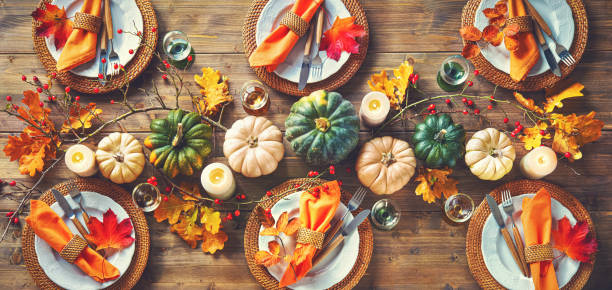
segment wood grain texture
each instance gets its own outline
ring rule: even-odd
[[[595,110],[598,118],[606,123],[602,137],[597,142],[584,146],[584,158],[570,164],[562,160],[558,168],[546,181],[559,185],[576,196],[592,214],[599,241],[596,266],[586,289],[607,289],[611,283],[612,261],[612,180],[610,161],[612,157],[612,103],[608,80],[612,63],[612,23],[609,13],[612,2],[607,0],[585,0],[589,21],[589,44],[583,60],[570,77],[585,84],[584,97],[567,100],[562,112],[586,113]],[[465,236],[468,225],[453,225],[444,218],[439,204],[428,204],[413,193],[417,183],[413,181],[393,196],[402,210],[401,222],[393,231],[374,231],[375,246],[373,257],[367,272],[357,287],[361,289],[477,289],[478,285],[470,274],[465,254]],[[460,51],[461,47],[458,31],[461,13],[465,0],[432,1],[428,0],[362,0],[371,29],[371,39],[367,58],[359,72],[339,91],[358,108],[362,96],[369,91],[367,81],[372,73],[395,67],[408,55],[415,58],[420,87],[433,95],[444,94],[437,87],[435,78],[438,66],[443,59]],[[213,67],[230,77],[230,89],[235,97],[243,82],[256,78],[243,54],[241,34],[242,24],[250,4],[250,0],[205,1],[195,0],[152,0],[160,25],[160,32],[177,29],[187,33],[197,54],[194,65],[185,74],[191,88],[197,88],[192,76],[202,67]],[[203,254],[200,250],[190,248],[176,235],[169,231],[167,223],[158,223],[148,215],[152,244],[148,266],[137,288],[144,289],[208,288],[213,289],[259,289],[246,264],[242,247],[243,230],[240,223],[230,223],[226,228],[229,238],[223,250],[214,255]],[[11,95],[18,99],[25,87],[20,78],[20,74],[44,76],[45,71],[32,49],[30,14],[37,4],[37,0],[3,0],[0,6],[0,96]],[[309,170],[321,169],[309,167],[291,151],[285,140],[286,156],[280,163],[278,170],[271,175],[255,179],[237,177],[238,190],[251,199],[258,199],[268,190],[289,178],[304,177]],[[19,228],[13,227],[6,241],[0,244],[0,285],[12,289],[33,289],[35,285],[24,266],[20,247]],[[512,130],[511,126],[503,124],[501,120],[506,116],[513,120],[524,120],[521,112],[509,105],[500,104],[491,111],[486,110],[489,101],[476,101],[476,107],[481,109],[483,118],[453,114],[454,121],[465,124],[469,136],[475,131],[490,126]],[[501,180],[493,182],[481,181],[471,174],[464,164],[459,164],[451,176],[459,181],[459,190],[472,196],[479,204],[486,193],[503,183],[521,178],[517,168]],[[284,121],[295,98],[276,92],[271,92],[272,105],[267,117],[284,131]],[[133,116],[120,123],[140,140],[146,138],[150,119],[165,116],[166,112],[152,112]],[[117,94],[102,96],[81,95],[82,102],[97,102],[104,112],[101,117],[106,120],[120,113],[119,106],[109,104]],[[171,94],[173,89],[164,85],[160,74],[153,69],[154,63],[143,75],[134,81],[132,87],[152,88],[152,80],[158,83],[162,94]],[[0,178],[32,184],[33,179],[18,173],[17,164],[2,156],[0,160]],[[354,168],[355,152],[348,160],[337,166],[338,177],[350,191],[360,186],[353,170],[347,172],[344,168]],[[0,148],[6,144],[7,136],[22,131],[23,125],[15,119],[0,114]],[[42,184],[41,189],[46,189],[55,183],[75,177],[61,164]],[[409,121],[404,127],[399,122],[388,128],[385,133],[406,140],[412,135],[415,124]],[[238,99],[226,111],[223,122],[227,126],[246,115]],[[0,216],[15,208],[21,197],[0,194]],[[225,162],[222,152],[223,132],[215,132],[214,149],[209,161]],[[469,94],[490,95],[495,86],[478,77]],[[143,108],[147,100],[142,92],[133,89],[130,93],[130,101]],[[369,194],[363,203],[363,207],[370,207],[381,197]],[[503,89],[496,92],[497,99],[512,99],[512,92]],[[119,129],[110,126],[103,134],[88,144],[93,147],[105,135]],[[464,108],[447,107],[440,99],[437,104],[440,111],[456,111]],[[361,144],[370,137],[370,130],[362,126],[360,136]],[[515,145],[518,160],[527,152],[518,141]],[[142,182],[155,172],[148,166],[137,182]],[[186,97],[180,99],[181,107],[190,108],[190,100]],[[543,93],[529,94],[539,102],[543,100]],[[64,90],[60,84],[52,89],[59,94]],[[130,191],[133,183],[124,186]]]

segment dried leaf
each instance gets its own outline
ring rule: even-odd
[[[452,173],[452,169],[435,169],[421,168],[419,176],[417,176],[415,180],[420,182],[415,190],[415,194],[422,196],[423,200],[429,203],[433,203],[437,198],[441,198],[442,194],[447,198],[458,193],[457,186],[458,181],[446,176]]]
[[[118,223],[116,214],[109,208],[103,215],[103,221],[101,222],[95,217],[91,217],[87,225],[90,232],[90,234],[86,237],[97,246],[96,251],[105,250],[106,256],[109,256],[131,245],[135,239],[131,236],[133,229],[130,219],[126,218]]]
[[[520,30],[520,26],[516,23],[511,23],[513,24],[510,24],[505,27],[504,26],[503,32],[505,36],[514,36],[518,34]]]
[[[564,253],[571,258],[578,261],[588,263],[591,261],[592,254],[597,251],[597,241],[591,236],[589,236],[589,231],[588,222],[583,221],[578,222],[572,227],[568,218],[565,217],[558,221],[558,226],[557,230],[552,230],[551,233],[555,248]]]
[[[220,72],[211,68],[202,68],[202,76],[194,75],[194,80],[199,84],[202,89],[200,91],[202,97],[194,97],[194,102],[199,113],[202,115],[209,117],[217,113],[224,104],[233,100],[233,98],[229,93],[228,77],[222,76]]]
[[[181,181],[179,185],[179,187],[185,191],[186,191],[191,195],[189,195],[184,192],[180,191],[183,200],[189,201],[193,200],[194,201],[199,200],[196,198],[201,198],[202,196],[200,192],[200,188],[201,186],[199,182],[197,183],[193,181]]]
[[[356,17],[350,17],[344,18],[336,17],[336,18],[331,28],[323,33],[323,37],[320,44],[320,51],[326,50],[327,56],[332,59],[338,61],[343,51],[355,54],[355,53],[359,53],[359,44],[354,38],[366,36],[366,33],[363,26],[354,23]]]
[[[300,223],[299,218],[294,218],[290,220],[283,232],[288,236],[291,236],[297,233],[297,232],[300,227]]]
[[[56,48],[59,49],[63,48],[73,29],[73,22],[68,18],[64,6],[60,10],[58,6],[49,3],[45,3],[45,9],[38,8],[30,14],[36,21],[40,21],[40,25],[37,25],[35,32],[37,36],[43,36],[48,37],[52,35],[54,36],[54,43]]]
[[[480,53],[480,49],[476,43],[470,42],[468,44],[467,42],[462,51],[462,56],[468,59],[470,59],[474,57]]]
[[[393,82],[388,79],[386,71],[382,70],[380,74],[374,74],[371,76],[371,80],[368,80],[368,85],[372,91],[378,91],[383,93],[391,100],[395,98],[395,87]]]
[[[228,239],[227,233],[220,231],[215,234],[206,231],[203,233],[203,237],[202,248],[203,252],[213,254],[218,250],[222,250],[224,248],[224,244]]]
[[[255,207],[256,215],[261,223],[265,228],[273,227],[275,223],[274,219],[271,214],[267,214],[264,209],[260,206]]]
[[[69,118],[63,124],[61,130],[62,133],[70,132],[71,129],[79,129],[81,128],[86,129],[91,128],[92,124],[92,120],[98,116],[102,113],[102,109],[96,109],[96,103],[90,103],[86,106],[82,107],[77,101],[70,106]]]
[[[503,15],[505,15],[508,11],[507,1],[505,0],[501,0],[497,2],[494,7],[498,14]]]
[[[503,40],[504,35],[503,34],[497,26],[493,25],[488,25],[483,31],[483,36],[484,40],[495,46],[499,46]]]
[[[294,218],[289,221],[288,212],[283,212],[278,218],[275,226],[265,227],[260,233],[261,236],[278,236],[281,232],[288,236],[294,235],[297,231],[300,225],[298,218]]]
[[[518,50],[519,46],[519,41],[517,36],[506,36],[504,39],[504,43],[507,50],[511,52]]]
[[[414,69],[410,62],[406,60],[397,68],[393,70],[395,78],[391,79],[392,84],[395,88],[395,94],[396,98],[391,102],[393,106],[400,106],[404,102],[407,90],[410,84],[410,77],[413,73]]]
[[[210,232],[211,234],[215,234],[219,232],[220,225],[221,223],[220,212],[216,211],[213,209],[208,207],[202,206],[201,209],[202,217],[201,215],[200,223],[205,227],[206,231]]]
[[[547,123],[541,121],[533,127],[529,128],[525,128],[522,133],[524,134],[518,137],[524,144],[525,149],[530,150],[534,148],[539,147],[542,139],[551,139],[551,135],[546,130],[548,127]],[[546,131],[546,134],[545,135],[541,135],[542,130]]]
[[[167,219],[170,224],[175,224],[178,222],[181,212],[188,211],[194,208],[194,203],[189,201],[185,201],[181,199],[174,195],[168,195],[168,199],[162,201],[158,208],[154,212],[154,216],[157,222],[161,222]]]
[[[579,149],[582,145],[598,140],[601,136],[604,124],[601,120],[594,119],[595,115],[594,110],[588,114],[578,116],[575,114],[565,116],[561,114],[551,114],[550,118],[552,125],[555,129],[555,135],[553,139],[552,149],[556,152],[563,154],[569,152],[572,156],[570,160],[576,160],[582,158],[582,154]]]
[[[269,267],[280,262],[281,260],[279,255],[280,251],[280,244],[276,241],[270,241],[268,244],[269,251],[260,251],[256,252],[255,256],[255,260],[256,264],[266,266],[264,267]],[[290,257],[292,256],[287,256]]]
[[[198,226],[196,223],[198,216],[197,210],[193,210],[193,213],[181,217],[179,223],[174,224],[170,227],[171,231],[178,234],[186,243],[194,249],[197,245],[197,241],[203,239],[204,230],[202,226]]]
[[[479,41],[482,37],[482,33],[479,29],[474,26],[465,26],[460,29],[460,33],[462,38],[467,41]]]
[[[489,24],[491,25],[495,25],[499,27],[504,27],[506,23],[506,17],[504,16],[498,16],[500,17],[490,18],[489,20]]]
[[[543,105],[545,113],[550,113],[556,108],[562,108],[563,104],[562,102],[564,99],[583,96],[582,90],[585,86],[580,83],[576,82],[559,93],[547,98],[547,102]]]
[[[270,228],[265,228],[260,232],[260,236],[278,236],[280,232],[275,228],[277,227],[268,227]]]
[[[283,232],[285,229],[288,223],[288,212],[283,212],[279,217],[276,223],[276,227],[279,232]]]
[[[529,110],[540,114],[543,114],[543,110],[539,107],[535,105],[533,99],[526,98],[521,94],[517,92],[514,92],[514,96],[517,101],[518,102],[524,107]]]
[[[489,18],[489,19],[498,17],[503,16],[503,13],[500,13],[497,9],[493,8],[486,8],[482,11],[485,16],[485,17]]]

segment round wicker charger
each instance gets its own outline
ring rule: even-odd
[[[52,187],[67,196],[72,183],[80,190],[96,192],[102,194],[111,198],[125,209],[130,217],[136,235],[135,244],[135,252],[129,267],[125,273],[113,284],[106,289],[131,289],[139,280],[146,266],[148,258],[150,245],[150,241],[148,225],[142,210],[137,207],[133,202],[130,194],[121,187],[115,184],[95,178],[78,178],[73,180],[58,184]],[[60,287],[51,281],[40,266],[38,260],[35,250],[34,240],[35,234],[31,228],[26,224],[24,227],[22,235],[22,248],[24,260],[27,268],[38,287],[44,289],[60,289]],[[56,201],[49,189],[39,199],[50,205]]]
[[[90,78],[77,75],[69,71],[63,72],[58,72],[56,68],[56,61],[50,53],[46,45],[44,36],[36,36],[35,28],[39,23],[33,20],[32,25],[32,32],[34,43],[34,48],[42,63],[49,74],[53,73],[57,74],[57,80],[63,84],[83,93],[96,94],[95,89],[97,88],[99,94],[107,93],[115,90],[123,86],[126,78],[130,82],[137,77],[146,69],[150,62],[156,47],[158,35],[157,30],[153,31],[152,28],[157,28],[157,21],[154,9],[149,0],[134,0],[142,13],[143,21],[142,42],[139,48],[135,51],[135,55],[131,61],[125,66],[125,72],[121,71],[117,76],[108,79],[105,86],[100,84],[96,78]],[[44,3],[49,3],[53,0],[42,0],[39,4],[39,8],[44,9]],[[129,30],[127,27],[123,30]]]
[[[470,60],[483,77],[493,83],[502,87],[513,90],[526,91],[534,91],[554,86],[558,82],[569,75],[580,61],[584,53],[587,44],[588,34],[588,22],[585,8],[582,0],[566,0],[573,12],[575,29],[574,39],[569,51],[576,60],[576,64],[567,67],[563,62],[558,63],[562,74],[561,78],[556,76],[549,70],[541,74],[529,77],[522,81],[516,82],[506,73],[496,68],[484,58],[483,54],[479,54]],[[462,15],[462,26],[473,25],[481,0],[469,0],[464,7]]]
[[[481,237],[483,228],[486,220],[490,214],[490,210],[486,201],[484,199],[476,209],[471,219],[466,237],[466,251],[467,259],[471,273],[482,288],[487,289],[504,289],[493,277],[488,270],[484,262],[481,249]],[[589,230],[595,239],[595,231],[593,222],[588,212],[580,202],[573,196],[557,186],[543,181],[535,180],[519,180],[504,184],[494,190],[490,193],[499,204],[501,201],[501,191],[505,190],[509,190],[513,196],[528,193],[536,193],[539,189],[544,188],[548,190],[552,197],[569,209],[578,221],[586,221],[589,226]],[[563,289],[582,289],[590,277],[594,265],[595,259],[594,257],[592,263],[581,263],[577,272]]]
[[[262,287],[269,289],[274,289],[278,288],[278,281],[273,277],[269,273],[265,267],[255,263],[254,255],[259,250],[258,243],[259,232],[261,224],[254,210],[250,216],[245,227],[244,240],[245,256],[250,270],[252,274]],[[359,225],[358,229],[360,241],[359,244],[359,254],[353,267],[349,273],[344,279],[329,289],[350,289],[355,287],[367,270],[373,250],[373,235],[372,228],[369,222],[364,222]],[[262,202],[259,205],[265,208],[270,208],[282,198],[296,191],[292,190],[296,184],[302,184],[313,179],[302,178],[287,181],[270,190],[275,195],[285,191],[286,193]],[[341,201],[346,204],[350,200],[351,194],[343,190],[341,196]],[[352,214],[356,214],[364,209],[359,208]]]
[[[269,72],[263,67],[257,67],[253,68],[258,77],[272,88],[287,94],[297,96],[304,96],[308,95],[312,92],[323,89],[324,90],[332,91],[342,86],[352,78],[361,66],[366,56],[369,40],[369,28],[365,12],[360,4],[359,0],[341,0],[351,15],[355,17],[355,23],[364,27],[366,35],[356,40],[360,43],[359,53],[351,55],[347,61],[338,72],[325,79],[315,83],[307,84],[304,90],[300,91],[297,86],[298,84],[287,80],[280,77],[273,72]],[[257,47],[256,40],[256,28],[259,17],[268,0],[253,0],[249,11],[244,22],[242,34],[245,52],[247,59]]]

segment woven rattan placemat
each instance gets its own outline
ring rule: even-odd
[[[580,61],[584,53],[587,44],[588,34],[588,23],[586,11],[582,0],[566,0],[572,10],[574,18],[575,31],[573,43],[569,50],[571,54],[576,60],[576,64],[567,67],[563,62],[559,63],[562,74],[561,78],[556,76],[549,70],[541,74],[529,77],[519,83],[511,79],[510,75],[496,68],[484,58],[483,54],[479,54],[470,60],[479,71],[481,75],[492,83],[511,90],[528,91],[534,91],[554,86],[559,81],[569,75]],[[462,18],[462,26],[473,25],[478,8],[480,4],[481,0],[469,0],[463,9]]]
[[[467,259],[471,273],[482,288],[487,289],[504,289],[493,277],[488,270],[483,259],[481,248],[481,238],[482,232],[486,219],[491,214],[486,200],[483,200],[474,213],[471,219],[466,237],[466,251]],[[513,196],[529,193],[536,193],[539,189],[543,188],[547,189],[551,196],[571,211],[575,218],[579,221],[586,221],[589,226],[589,230],[595,239],[595,231],[593,222],[588,212],[580,202],[573,196],[557,186],[543,181],[531,180],[519,180],[507,183],[493,190],[490,194],[495,198],[498,203],[501,202],[501,191],[505,190],[509,190]],[[572,278],[563,289],[581,289],[587,282],[591,274],[595,260],[590,263],[581,263],[577,273]]]
[[[73,180],[58,184],[52,187],[67,196],[72,183],[81,191],[87,191],[96,192],[109,197],[123,207],[129,215],[134,228],[136,237],[135,242],[135,251],[128,269],[119,280],[106,289],[131,289],[139,280],[146,266],[149,254],[150,242],[149,232],[147,222],[143,213],[133,202],[130,194],[118,185],[102,180],[94,178],[78,178]],[[26,224],[24,227],[22,235],[22,247],[23,255],[26,266],[37,286],[43,289],[59,289],[61,288],[50,280],[39,265],[34,242],[35,234],[31,228]],[[49,189],[40,198],[40,200],[50,205],[56,201]]]
[[[134,0],[141,12],[143,18],[142,45],[136,50],[133,58],[125,67],[125,72],[121,72],[116,76],[109,78],[104,87],[98,82],[97,78],[89,78],[77,75],[69,71],[60,73],[56,68],[56,61],[50,53],[46,45],[44,36],[36,36],[35,28],[38,24],[36,20],[32,22],[32,32],[34,44],[34,49],[45,68],[49,74],[56,72],[58,81],[63,84],[83,93],[95,94],[95,88],[98,88],[100,94],[111,92],[121,87],[125,81],[126,76],[129,82],[137,77],[146,69],[150,62],[156,47],[158,36],[157,29],[154,32],[152,28],[157,28],[158,25],[154,9],[149,0]],[[53,0],[41,0],[38,7],[44,10],[44,3],[49,3]],[[128,27],[121,28],[126,31],[132,30]]]
[[[366,34],[365,36],[357,39],[360,45],[358,54],[351,54],[348,60],[339,71],[327,78],[318,82],[309,84],[302,91],[298,90],[296,83],[287,80],[280,77],[273,72],[269,72],[263,67],[253,68],[258,77],[269,86],[274,89],[287,94],[297,96],[304,96],[321,89],[332,91],[342,86],[352,78],[361,66],[366,56],[369,42],[369,28],[365,12],[360,4],[359,0],[342,0],[351,15],[355,17],[355,23],[364,27]],[[256,28],[259,17],[264,7],[269,0],[253,0],[249,11],[244,22],[242,34],[245,52],[247,59],[257,47],[256,40]]]
[[[269,273],[265,267],[255,264],[254,255],[259,250],[258,243],[259,232],[261,224],[254,210],[250,216],[245,227],[244,240],[245,256],[250,270],[252,274],[262,287],[269,289],[274,289],[278,288],[278,281],[273,277]],[[357,285],[357,284],[365,273],[369,265],[373,249],[373,235],[372,228],[369,222],[364,222],[358,227],[359,237],[359,253],[356,261],[353,267],[349,273],[344,279],[329,289],[350,289]],[[312,179],[301,178],[289,180],[270,190],[275,195],[285,191],[286,193],[260,203],[261,207],[270,208],[278,201],[282,198],[295,192],[292,190],[296,184],[302,184]],[[345,204],[350,200],[351,194],[343,190],[341,196],[341,201]],[[359,208],[352,214],[357,214],[363,209]]]

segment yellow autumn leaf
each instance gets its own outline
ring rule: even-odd
[[[398,103],[400,104],[404,102],[407,90],[410,84],[410,75],[412,75],[414,71],[413,67],[409,61],[404,61],[398,68],[393,70],[395,78],[391,80],[396,89],[396,95]]]
[[[576,82],[565,89],[559,93],[547,98],[547,102],[543,105],[545,113],[550,113],[556,108],[562,108],[563,106],[562,102],[564,99],[583,96],[582,90],[585,86],[580,83]]]
[[[264,267],[269,267],[280,262],[282,258],[279,256],[280,250],[280,244],[276,241],[270,241],[268,244],[269,251],[257,251],[254,257],[256,264],[266,266]]]
[[[203,207],[201,208],[202,216],[200,222],[205,227],[206,231],[210,232],[211,234],[215,234],[219,231],[220,225],[221,223],[220,212],[214,210],[214,209],[207,207]]]
[[[458,181],[447,177],[448,175],[452,173],[452,169],[436,169],[420,168],[418,176],[414,179],[420,182],[415,190],[415,194],[422,196],[423,200],[429,203],[433,203],[437,198],[441,198],[443,194],[445,198],[447,198],[458,193],[457,187]]]
[[[61,130],[62,133],[66,133],[73,129],[78,129],[82,128],[86,129],[91,128],[92,124],[92,120],[98,116],[102,113],[102,109],[96,108],[96,103],[89,103],[86,107],[81,106],[77,101],[71,105],[68,120],[64,121]]]
[[[530,150],[534,148],[539,147],[542,139],[550,139],[551,137],[550,133],[547,131],[548,127],[547,123],[540,121],[533,127],[529,128],[525,128],[522,133],[524,134],[518,137],[524,144],[525,149]],[[541,132],[546,132],[545,135],[542,135]]]
[[[186,243],[194,249],[197,245],[197,241],[203,239],[203,234],[204,230],[202,226],[197,225],[196,220],[197,222],[198,215],[197,210],[194,210],[193,213],[186,215],[180,217],[180,222],[172,225],[170,229],[172,233],[173,232],[177,233]]]
[[[227,102],[231,102],[233,98],[229,93],[228,78],[220,73],[220,71],[210,68],[202,68],[202,75],[194,75],[194,79],[201,88],[200,92],[202,96],[194,97],[194,102],[199,113],[205,116],[211,116],[218,112],[221,107]]]
[[[555,136],[554,136],[552,149],[556,152],[563,154],[569,152],[572,156],[571,160],[576,160],[582,158],[582,154],[579,149],[585,144],[593,142],[597,140],[601,137],[602,131],[604,124],[601,120],[594,119],[595,115],[594,110],[588,114],[577,116],[575,113],[570,115],[565,116],[561,114],[551,114],[551,119],[552,125],[555,129]]]
[[[172,194],[169,194],[167,199],[163,200],[158,207],[154,212],[154,217],[157,222],[161,222],[167,219],[170,224],[175,224],[177,223],[182,212],[188,211],[194,208],[195,204],[194,203],[183,200]]]
[[[517,101],[518,102],[524,107],[531,111],[541,114],[545,113],[544,112],[541,108],[534,104],[534,100],[532,99],[526,98],[521,94],[517,92],[514,92],[514,96]]]
[[[395,98],[395,88],[393,82],[388,79],[386,71],[382,70],[381,73],[371,75],[371,79],[368,81],[368,85],[372,91],[378,91],[384,93],[390,100]]]
[[[229,239],[225,232],[220,231],[215,234],[213,234],[207,231],[203,231],[203,237],[202,248],[203,252],[213,254],[218,250],[222,250],[224,247],[224,243]]]
[[[389,79],[385,70],[381,71],[381,73],[371,75],[371,79],[368,81],[368,85],[372,91],[378,91],[384,93],[389,98],[392,109],[398,110],[401,109],[401,105],[405,99],[407,90],[410,84],[410,76],[415,71],[409,61],[404,61],[399,67],[393,70],[394,78]]]

